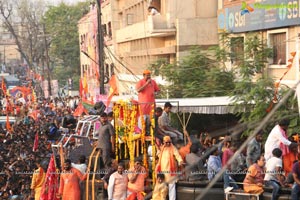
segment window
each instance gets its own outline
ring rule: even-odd
[[[133,14],[127,14],[127,25],[132,25],[133,24],[133,20],[134,16]]]
[[[105,36],[107,35],[107,31],[106,24],[102,24],[102,29],[104,37]]]
[[[114,63],[110,64],[110,69],[111,75],[114,75],[114,64],[112,64]]]
[[[109,77],[109,65],[107,64],[105,64],[105,75]]]
[[[109,37],[112,37],[112,31],[111,22],[108,22],[108,26],[107,24],[108,28],[108,33]]]
[[[269,36],[269,46],[273,48],[273,59],[271,60],[271,64],[276,65],[282,65],[286,64],[286,53],[287,49],[286,44],[287,46],[286,39],[286,32],[279,32],[277,33],[270,33]]]
[[[230,39],[231,57],[230,55],[231,61],[231,63],[238,65],[243,58],[244,54],[244,37],[234,37]]]

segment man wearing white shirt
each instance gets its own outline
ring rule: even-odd
[[[289,148],[287,148],[291,145],[298,145],[295,143],[293,143],[287,139],[287,131],[289,124],[289,120],[283,119],[285,120],[282,120],[273,128],[268,137],[265,143],[265,157],[266,161],[270,159],[272,156],[272,152],[275,148],[279,148],[282,149],[284,156],[287,152],[288,154]]]
[[[272,188],[272,196],[271,200],[276,200],[278,199],[278,195],[280,188],[284,186],[284,184],[283,179],[281,174],[282,166],[283,166],[282,163],[281,155],[282,157],[282,152],[279,148],[275,148],[272,152],[272,156],[266,163],[266,173],[264,179],[265,185]]]
[[[127,174],[124,173],[124,168],[125,168],[123,163],[120,163],[119,162],[117,171],[112,174],[109,179],[109,182],[107,190],[108,190],[108,200],[124,200],[126,199],[127,191],[127,185],[128,181]]]
[[[86,157],[83,155],[82,154],[79,158],[78,162],[79,162],[78,164],[72,163],[71,166],[72,167],[77,169],[83,174],[87,173],[86,172],[87,167],[86,162]]]

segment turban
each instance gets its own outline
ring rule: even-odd
[[[164,136],[163,139],[164,142],[170,142],[171,140],[170,136]]]

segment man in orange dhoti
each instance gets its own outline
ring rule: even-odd
[[[128,175],[128,180],[129,180],[127,188],[127,199],[125,200],[136,200],[134,199],[143,200],[144,198],[144,187],[145,179],[147,178],[148,174],[148,173],[145,168],[145,167],[142,166],[142,161],[140,158],[136,158],[135,161],[133,168],[132,167],[127,171]]]
[[[64,165],[64,170],[60,176],[60,181],[59,194],[57,195],[60,199],[62,196],[62,200],[80,200],[80,188],[79,181],[81,180],[85,180],[87,176],[87,174],[83,175],[80,171],[76,169],[71,167],[71,161],[70,159],[66,159]]]
[[[163,173],[165,176],[166,182],[168,183],[169,191],[169,200],[175,200],[176,198],[176,187],[175,189],[176,178],[175,180],[176,175],[179,175],[177,168],[177,165],[176,160],[179,164],[179,165],[183,166],[183,160],[178,151],[172,144],[170,136],[165,136],[163,139],[164,144],[161,148],[161,151],[159,155],[159,159],[156,170],[157,173]]]
[[[31,185],[32,193],[34,194],[34,198],[35,200],[39,200],[40,199],[41,191],[43,184],[45,180],[45,175],[46,175],[44,170],[41,166],[40,161],[39,159],[36,160],[36,164],[38,168],[38,169],[35,170],[33,174]]]

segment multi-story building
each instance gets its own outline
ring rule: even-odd
[[[15,73],[21,63],[21,55],[19,51],[15,41],[12,36],[9,32],[2,28],[1,27],[2,34],[1,32],[0,39],[0,62],[1,68],[0,66],[0,71],[4,71],[9,72],[13,74]]]
[[[218,3],[219,10],[218,11],[218,30],[229,32],[233,40],[240,40],[239,45],[232,50],[237,51],[243,51],[245,38],[247,37],[248,33],[258,33],[262,39],[267,41],[267,43],[273,50],[273,58],[270,59],[267,70],[268,75],[278,81],[283,76],[286,71],[288,71],[281,82],[281,83],[292,87],[299,79],[299,53],[296,54],[292,67],[288,69],[289,60],[291,57],[290,52],[299,52],[299,41],[300,31],[299,22],[300,18],[299,5],[300,1],[286,0],[219,0]],[[231,65],[235,64],[233,61]]]
[[[184,1],[180,0],[102,0],[101,9],[102,30],[104,31],[105,49],[105,74],[109,77],[113,74],[117,75],[119,83],[119,89],[121,94],[128,94],[133,92],[135,83],[141,76],[143,70],[149,68],[152,63],[160,59],[165,59],[172,64],[185,56],[190,48],[195,45],[199,45],[206,47],[218,44],[217,21],[217,8],[218,4],[217,0],[188,0]],[[155,12],[150,12],[149,7],[155,8]],[[81,60],[81,66],[85,65],[83,60]],[[80,30],[84,26],[79,26]],[[78,30],[82,36],[82,31]]]

